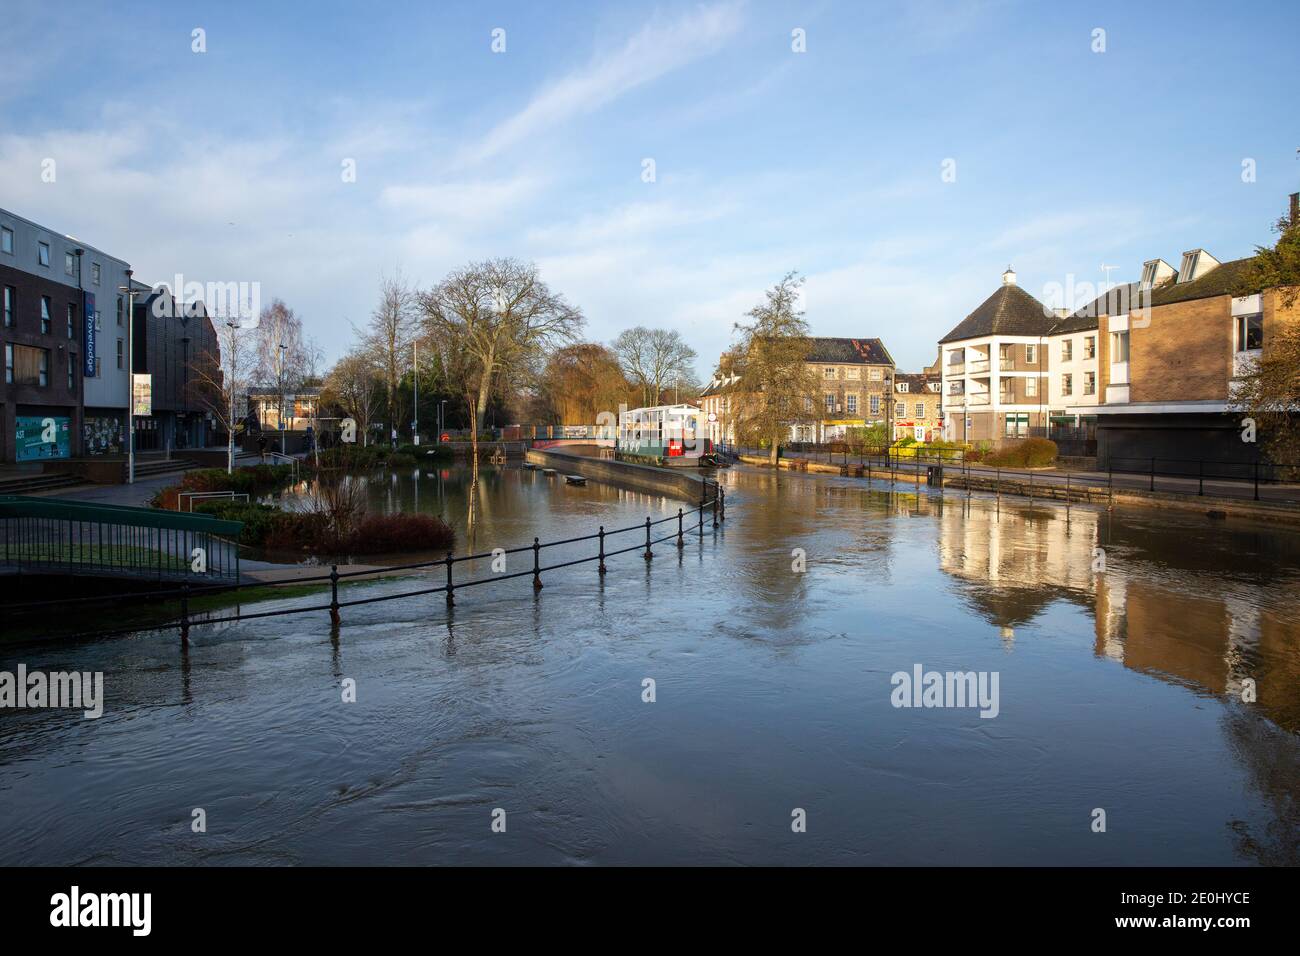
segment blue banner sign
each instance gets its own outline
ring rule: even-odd
[[[97,313],[94,293],[84,292],[85,300],[83,310],[84,336],[84,360],[83,371],[85,377],[94,377],[96,369],[96,329]]]

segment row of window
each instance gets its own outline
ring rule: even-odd
[[[4,380],[7,385],[22,385],[44,387],[49,386],[50,362],[50,349],[40,348],[12,343],[4,343]],[[69,392],[75,392],[76,386],[77,353],[68,352],[66,369],[67,385]]]
[[[0,226],[0,253],[13,255],[15,248],[15,236],[13,230],[7,227]],[[42,267],[49,268],[51,263],[51,249],[49,243],[38,240],[37,248],[38,262]],[[71,252],[65,252],[65,274],[72,276],[77,276],[77,256]],[[96,286],[101,285],[102,271],[100,263],[92,263],[91,282]]]
[[[861,374],[860,368],[851,366],[844,368],[844,378],[848,380],[860,380]],[[839,378],[839,368],[834,366],[824,366],[823,371],[824,380],[834,380]],[[868,380],[873,381],[882,381],[884,377],[882,368],[872,366],[868,371]]]
[[[1096,336],[1086,336],[1084,339],[1082,359],[1089,360],[1096,358]],[[1073,360],[1073,340],[1067,338],[1061,342],[1061,361],[1068,362]]]
[[[8,329],[18,327],[18,295],[15,287],[4,286],[0,295],[2,303],[3,327]],[[39,296],[39,317],[41,334],[51,334],[54,309],[50,296]],[[69,340],[76,337],[76,305],[68,302],[65,309],[66,335]]]
[[[1093,395],[1096,393],[1096,373],[1091,371],[1083,372],[1083,395]],[[1061,394],[1065,396],[1073,395],[1073,374],[1069,373],[1062,374],[1061,385]]]
[[[18,294],[15,287],[6,285],[1,289],[3,328],[16,328],[18,323]],[[40,330],[42,334],[51,334],[53,307],[51,296],[40,296]],[[73,339],[76,334],[76,314],[77,308],[74,303],[67,303],[65,311],[67,339]],[[119,296],[117,300],[117,326],[124,326],[125,308],[123,297]],[[101,330],[102,326],[98,313],[95,320],[96,330]]]

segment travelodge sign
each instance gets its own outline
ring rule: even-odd
[[[83,371],[86,378],[95,376],[96,354],[96,326],[97,314],[94,294],[90,292],[85,292],[83,307],[84,342],[83,354],[84,358]]]

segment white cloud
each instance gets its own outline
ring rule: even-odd
[[[631,90],[716,51],[741,26],[740,3],[730,2],[701,7],[670,22],[651,22],[614,53],[596,56],[588,65],[545,87],[520,111],[497,125],[461,157],[462,164],[480,163],[544,131],[553,129],[570,118],[597,110]]]

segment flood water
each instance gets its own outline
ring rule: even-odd
[[[1300,533],[1168,513],[1041,505],[821,476],[781,475],[741,468],[722,473],[730,508],[721,529],[656,546],[652,562],[634,553],[611,559],[603,583],[591,563],[549,573],[537,595],[527,578],[462,591],[450,614],[441,595],[348,608],[334,633],[324,612],[197,628],[184,655],[174,631],[72,644],[0,644],[0,669],[104,671],[105,716],[91,721],[72,711],[0,711],[0,863],[184,864],[721,863],[760,864],[1297,864],[1300,851]],[[515,468],[486,470],[476,505],[474,550],[517,546],[675,514],[680,503],[591,483],[582,489]],[[891,675],[915,668],[997,674],[997,717],[969,707],[894,707]],[[375,480],[372,505],[444,512],[467,543],[464,471]],[[354,584],[347,596],[410,588],[410,582]],[[207,833],[191,832],[193,809],[206,811]],[[344,679],[356,681],[356,703],[341,701]],[[302,596],[244,609],[317,602]],[[794,811],[806,812],[806,832],[791,831]],[[505,833],[492,832],[496,809],[504,810]],[[1095,810],[1105,810],[1106,832],[1094,832]],[[593,553],[575,544],[563,556]]]

